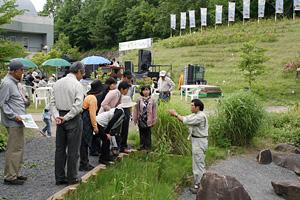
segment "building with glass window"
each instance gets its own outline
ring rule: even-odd
[[[48,50],[48,51],[52,48],[54,40],[54,21],[52,17],[39,16],[34,6],[30,0],[17,0],[16,3],[20,9],[25,10],[25,13],[22,15],[14,17],[10,24],[6,24],[0,27],[2,29],[0,33],[0,37],[21,43],[28,51],[33,52],[38,52],[44,50]],[[0,5],[3,4],[0,0]]]

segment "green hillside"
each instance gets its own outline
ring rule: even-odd
[[[175,37],[155,42],[152,56],[155,64],[173,64],[173,78],[177,81],[179,72],[188,64],[204,64],[206,69],[205,79],[212,85],[220,85],[225,95],[244,88],[247,84],[237,66],[240,59],[240,49],[244,42],[252,40],[257,41],[257,46],[264,48],[269,59],[265,64],[266,68],[265,72],[254,84],[254,91],[269,105],[281,105],[294,104],[300,97],[300,91],[299,80],[295,79],[296,73],[295,71],[287,73],[283,71],[285,64],[292,61],[300,61],[300,20],[282,20],[275,23],[274,20],[264,20],[259,23],[255,22],[249,22],[244,25],[238,24],[229,27],[225,26],[208,29],[203,31],[185,35],[181,37]],[[128,53],[122,57],[122,60],[133,60],[136,65],[137,61],[137,51]]]

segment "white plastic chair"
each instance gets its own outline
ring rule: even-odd
[[[197,99],[199,98],[199,94],[201,90],[202,89],[198,88],[196,89],[192,89],[189,91],[188,91],[186,95],[189,97],[191,97],[191,100],[196,99]]]
[[[47,105],[49,101],[50,95],[50,91],[48,87],[41,87],[36,89],[35,89],[34,93],[35,103],[35,107],[37,110],[37,105],[38,103],[41,104],[41,101],[45,101],[45,105]]]

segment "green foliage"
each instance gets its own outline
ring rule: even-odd
[[[47,16],[51,15],[55,18],[56,18],[58,10],[61,6],[63,2],[63,0],[47,0],[43,8],[43,12],[42,10],[39,14],[42,16]]]
[[[57,51],[58,51],[59,56],[56,57],[61,57],[63,55],[71,59],[72,60],[79,60],[79,59],[81,55],[78,48],[76,47],[72,48],[69,41],[69,37],[67,36],[63,33],[61,33],[53,48],[54,49]]]
[[[0,129],[0,152],[5,150],[7,142],[7,132],[5,128],[5,126],[4,128],[1,124]]]
[[[162,176],[158,181],[157,174],[157,170],[158,166],[157,161],[158,157],[154,154],[135,153],[134,155],[124,159],[119,163],[102,171],[94,179],[90,179],[87,184],[81,184],[75,196],[69,195],[64,198],[68,200],[73,199],[108,199],[123,200],[132,199],[147,200],[151,199],[160,200],[172,200],[177,198],[177,194],[175,191],[177,184],[181,182],[191,171],[191,157],[175,156],[167,156],[164,162],[166,162],[165,168]]]
[[[241,71],[242,71],[245,78],[249,85],[250,90],[251,89],[252,83],[252,82],[256,80],[257,77],[261,75],[264,71],[265,66],[262,64],[267,61],[267,59],[262,48],[257,47],[254,42],[247,42],[249,43],[245,43],[241,49],[241,62],[240,60],[239,67]]]
[[[224,147],[228,147],[231,145],[236,146],[240,146],[249,145],[252,139],[258,132],[260,127],[261,127],[264,115],[264,111],[254,95],[249,92],[239,92],[232,95],[223,99],[219,103],[217,116],[212,118],[210,122],[210,126],[209,133],[211,142],[216,146]]]
[[[158,105],[157,119],[157,123],[152,129],[153,136],[155,137],[155,142],[152,142],[155,144],[159,144],[165,142],[170,145],[171,149],[169,153],[185,155],[189,155],[191,152],[191,148],[190,141],[187,140],[188,134],[188,128],[180,122],[175,118],[169,115],[167,111],[168,110],[172,108],[176,108],[177,111],[182,114],[187,114],[186,110],[182,107],[180,107],[173,102],[165,103],[161,102],[159,106]]]
[[[12,18],[25,12],[22,10],[18,10],[16,7],[16,0],[4,0],[1,6],[0,7],[0,25],[1,25],[5,24],[10,23]]]

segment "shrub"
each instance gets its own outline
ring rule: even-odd
[[[5,128],[2,126],[0,126],[0,152],[5,150],[7,142],[7,134]]]
[[[158,108],[157,115],[157,120],[158,120],[152,131],[153,135],[155,138],[155,142],[152,143],[155,144],[161,144],[159,143],[169,144],[171,149],[169,153],[184,155],[188,154],[191,152],[191,148],[190,141],[187,140],[188,134],[188,128],[177,119],[171,116],[167,113],[167,110],[175,107],[171,102],[167,103],[165,103],[161,102]],[[176,109],[179,113],[183,114],[184,110],[178,105],[176,105]]]
[[[210,123],[210,138],[213,144],[219,146],[224,147],[228,147],[229,145],[238,146],[242,146],[250,144],[252,138],[257,134],[259,129],[262,124],[264,113],[262,107],[258,102],[254,95],[249,92],[240,92],[232,95],[220,101],[218,105],[218,111],[217,116],[212,119]]]

